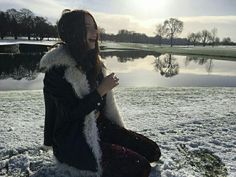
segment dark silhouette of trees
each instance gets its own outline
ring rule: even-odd
[[[46,18],[38,16],[35,16],[33,12],[28,9],[23,8],[18,11],[17,10],[12,8],[13,9],[9,9],[5,12],[0,11],[0,35],[2,40],[3,38],[8,36],[12,36],[16,39],[19,37],[27,37],[30,41],[32,37],[36,39],[37,40],[42,40],[46,37],[57,37],[57,29],[55,25],[53,25],[49,22],[48,22]]]
[[[133,31],[129,31],[124,29],[120,30],[119,30],[118,34],[116,36],[116,41],[119,42],[125,42],[129,41],[127,42],[138,43],[143,43],[141,42],[147,43],[148,41],[148,36],[145,34],[137,33]]]
[[[9,36],[14,36],[15,39],[17,39],[19,35],[20,31],[20,18],[19,20],[20,15],[18,11],[15,9],[9,9],[5,12],[9,15]]]
[[[228,38],[224,38],[221,42],[220,39],[217,35],[218,30],[216,29],[218,28],[214,28],[210,31],[206,30],[206,29],[196,33],[190,33],[187,38],[190,44],[197,45],[203,45],[205,47],[207,45],[212,45],[212,47],[216,46],[217,45],[235,45],[235,43],[230,40],[232,39]]]
[[[202,30],[201,33],[201,42],[203,46],[206,46],[207,43],[210,42],[212,37],[210,32],[207,30]]]
[[[6,36],[8,31],[9,25],[9,20],[10,20],[8,15],[1,11],[0,12],[0,35],[1,39],[5,38],[3,37]]]
[[[188,41],[195,46],[196,44],[200,42],[201,36],[200,32],[196,33],[190,33],[187,37]]]
[[[177,36],[178,34],[182,33],[184,24],[183,23],[183,22],[179,20],[174,18],[170,18],[170,19],[164,21],[164,29],[166,33],[166,36],[170,38],[171,42],[171,48],[173,45],[173,38]]]
[[[29,11],[31,10],[25,9],[20,9],[19,18],[20,28],[21,26],[20,30],[21,30],[20,32],[22,36],[27,36],[29,41],[31,38],[31,36],[33,32],[34,26],[34,16],[33,12]]]
[[[223,38],[222,43],[224,45],[232,45],[234,43],[232,42],[230,37],[225,37],[227,38]]]

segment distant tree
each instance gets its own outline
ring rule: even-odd
[[[34,35],[37,40],[40,40],[38,39],[43,40],[43,38],[47,36],[47,35],[46,31],[48,30],[48,26],[47,21],[46,19],[42,17],[36,16],[34,19],[34,30],[35,34]],[[39,39],[38,38],[39,36]]]
[[[174,18],[170,18],[170,19],[164,21],[164,28],[166,32],[167,37],[169,37],[171,42],[171,48],[173,45],[173,38],[179,34],[181,34],[183,30],[183,26],[184,26],[183,22],[179,20]]]
[[[195,46],[200,40],[201,39],[201,35],[198,31],[198,33],[191,33],[187,36],[187,40]]]
[[[220,38],[218,37],[216,37],[215,42],[216,45],[219,45],[220,43]]]
[[[207,30],[202,30],[201,33],[201,41],[203,46],[205,47],[207,43],[211,41],[212,37],[212,34]]]
[[[212,46],[213,48],[216,44],[217,34],[217,30],[218,32],[217,28],[213,28],[211,31],[211,36],[210,40],[212,44]]]
[[[1,11],[0,12],[0,36],[2,40],[6,35],[8,30],[9,21],[8,23],[8,21],[6,13],[5,13]]]
[[[223,38],[222,43],[224,45],[228,45],[232,44],[231,39],[230,37],[225,37],[227,38]]]
[[[165,26],[161,24],[157,24],[159,25],[156,25],[156,29],[155,34],[159,36],[160,40],[159,43],[161,46],[162,42],[162,38],[166,35],[166,31],[164,27]]]
[[[47,28],[48,28],[46,33],[46,37],[48,37],[48,41],[50,37],[57,38],[58,37],[57,30],[57,26],[55,25],[49,24]]]
[[[6,12],[9,16],[10,20],[9,25],[9,31],[11,36],[15,36],[14,37],[16,40],[20,34],[21,29],[19,28],[21,28],[20,23],[20,12],[13,8],[12,9],[8,9]]]
[[[102,43],[105,32],[105,29],[101,27],[98,27],[99,39],[101,42]]]
[[[28,9],[22,8],[24,9],[20,9],[20,15],[19,19],[20,17],[21,32],[22,36],[27,36],[29,41],[33,32],[35,14],[34,16],[33,12]]]

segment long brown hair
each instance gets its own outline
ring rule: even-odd
[[[95,28],[98,29],[96,22],[93,16],[88,12],[84,10],[77,10],[79,9],[73,10],[65,9],[62,13],[62,15],[58,22],[58,32],[60,39],[61,39],[68,50],[77,63],[78,68],[82,69],[83,72],[88,73],[89,77],[89,81],[93,83],[91,84],[93,85],[98,75],[101,71],[102,66],[104,66],[99,58],[99,57],[98,34],[97,36],[95,45],[95,49],[89,50],[88,47],[86,38],[87,34],[85,23],[85,16],[86,14],[91,16],[95,24]]]

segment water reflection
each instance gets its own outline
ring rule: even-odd
[[[185,65],[186,66],[187,66],[191,63],[190,62],[198,63],[197,64],[201,65],[205,65],[207,67],[205,67],[207,72],[210,73],[212,72],[213,66],[213,62],[211,58],[207,58],[202,56],[186,56]]]
[[[160,72],[161,75],[167,77],[172,77],[178,74],[179,72],[179,64],[177,62],[175,56],[174,58],[171,54],[167,54],[162,57],[157,57],[157,58],[154,63],[154,68],[155,66],[156,71]]]
[[[24,78],[27,80],[32,80],[36,79],[39,73],[39,68],[38,70],[39,64],[39,62],[43,54],[16,54],[12,55],[6,54],[1,54],[0,57],[0,78],[1,80],[5,79],[12,78],[16,80],[20,80]]]
[[[107,51],[100,53],[109,71],[116,72],[120,80],[120,86],[129,86],[133,87],[138,86],[231,86],[236,87],[236,62],[234,61],[219,60],[198,56],[180,56],[168,54],[162,55],[158,53],[149,51],[143,51],[131,50],[129,51]],[[39,62],[43,54],[29,54],[5,55],[0,54],[0,90],[25,89],[43,89],[42,81],[44,76],[45,75],[39,72]]]
[[[101,57],[104,58],[116,56],[118,61],[122,63],[124,63],[128,61],[134,61],[136,59],[142,58],[142,59],[148,56],[149,55],[156,56],[154,57],[158,57],[162,54],[153,51],[149,51],[135,50],[129,50],[125,51],[111,51],[103,52],[101,53]]]

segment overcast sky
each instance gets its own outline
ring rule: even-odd
[[[218,35],[221,39],[224,37],[231,37],[232,41],[236,41],[236,0],[0,0],[0,10],[4,11],[10,8],[14,8],[18,10],[21,8],[28,8],[37,15],[47,17],[53,24],[59,18],[62,10],[66,8],[72,8],[70,9],[81,8],[90,11],[94,16],[99,26],[105,28],[107,33],[116,33],[121,29],[126,29],[135,31],[141,33],[145,33],[150,36],[154,36],[155,25],[162,23],[166,19],[172,17],[180,19],[184,22],[184,30],[180,37],[186,37],[191,32],[197,32],[204,29],[210,30],[215,27],[218,29]]]

